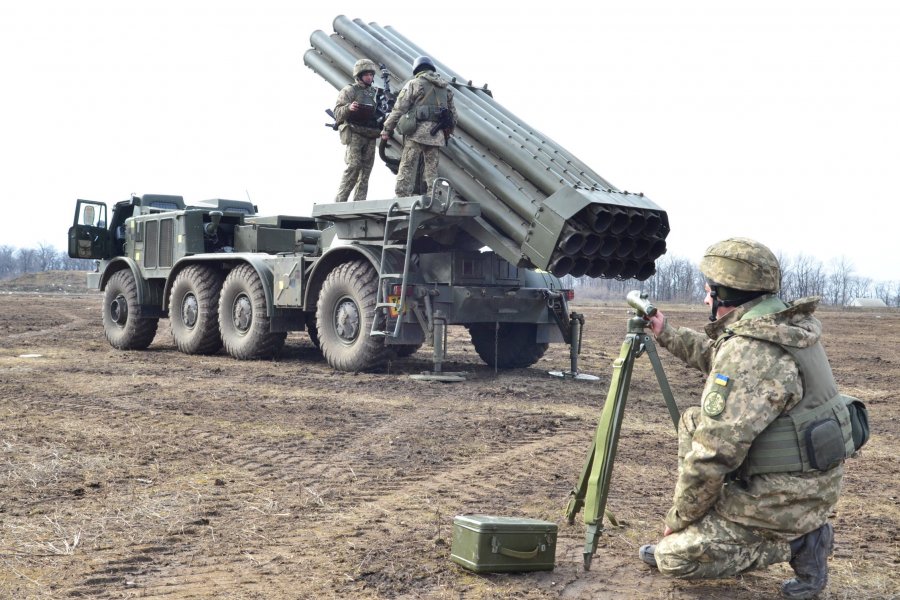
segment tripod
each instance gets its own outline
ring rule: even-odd
[[[586,527],[584,553],[584,570],[589,570],[592,558],[596,550],[599,537],[603,530],[602,521],[605,513],[612,524],[616,524],[614,516],[605,510],[613,466],[628,392],[635,360],[645,352],[649,357],[672,420],[677,431],[680,415],[651,336],[646,333],[650,318],[658,311],[639,291],[628,292],[627,301],[637,314],[628,320],[627,334],[621,348],[619,356],[613,363],[613,372],[608,393],[601,413],[593,442],[577,485],[570,493],[566,514],[569,524],[574,524],[575,515],[583,508]]]

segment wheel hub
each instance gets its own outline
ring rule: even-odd
[[[241,294],[234,300],[232,311],[232,318],[235,329],[243,335],[250,329],[252,322],[252,314],[253,312],[251,300],[245,295]]]
[[[198,319],[199,309],[199,304],[196,296],[192,293],[187,293],[183,299],[181,312],[183,324],[190,329],[196,325]]]
[[[117,325],[124,326],[127,321],[128,311],[127,302],[123,295],[120,294],[110,303],[110,315],[112,319]]]
[[[338,303],[335,310],[334,319],[334,327],[337,334],[344,343],[351,343],[357,339],[360,331],[360,315],[359,310],[355,302],[348,298],[345,298]]]

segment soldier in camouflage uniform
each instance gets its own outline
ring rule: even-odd
[[[427,188],[426,193],[430,193],[433,182],[438,175],[439,147],[444,145],[453,131],[458,119],[453,100],[453,92],[446,79],[437,74],[432,59],[422,55],[413,62],[413,78],[406,82],[399,95],[391,113],[385,121],[381,135],[382,140],[388,140],[400,123],[399,132],[404,135],[404,143],[394,191],[399,198],[414,194],[420,156],[424,161],[423,177]],[[400,119],[406,115],[410,123],[410,130],[405,131]],[[442,117],[445,124],[432,133]]]
[[[820,342],[821,324],[813,315],[819,298],[807,298],[786,304],[775,295],[780,287],[780,266],[769,248],[747,238],[731,238],[708,248],[699,268],[707,280],[705,303],[712,307],[711,323],[701,332],[670,325],[659,311],[649,325],[659,343],[677,357],[708,375],[699,406],[684,411],[679,427],[678,474],[673,505],[665,518],[665,531],[659,543],[640,548],[640,558],[663,573],[686,579],[728,577],[775,563],[789,561],[797,576],[782,585],[782,595],[791,598],[812,598],[827,584],[827,557],[833,546],[833,528],[826,520],[838,500],[843,472],[844,446],[839,446],[840,458],[811,469],[796,443],[801,433],[789,432],[794,445],[781,463],[765,456],[772,453],[771,425],[783,415],[802,416],[804,410],[834,407],[835,421],[842,419],[847,407],[830,402],[837,393],[832,374]],[[840,422],[836,436],[848,435]]]
[[[334,110],[335,119],[339,126],[341,142],[346,145],[345,160],[347,167],[343,173],[335,202],[346,202],[355,187],[354,201],[364,201],[367,196],[369,178],[373,167],[377,140],[380,130],[377,121],[376,105],[377,89],[372,85],[377,67],[373,61],[363,58],[355,63],[353,73],[356,82],[343,88],[339,93]]]

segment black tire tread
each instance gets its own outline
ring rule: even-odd
[[[271,322],[266,310],[266,299],[263,284],[254,268],[248,264],[243,264],[234,268],[225,279],[219,301],[219,325],[224,346],[229,355],[240,360],[251,360],[271,358],[279,354],[284,345],[287,332],[270,332]],[[234,331],[231,315],[232,306],[228,305],[231,286],[239,286],[250,297],[253,308],[253,319],[250,331],[245,335],[241,335]]]
[[[170,326],[175,344],[179,351],[187,354],[206,355],[216,354],[222,347],[222,343],[218,320],[219,298],[224,278],[222,271],[210,266],[197,264],[188,266],[178,274],[172,286],[169,307]],[[181,329],[180,302],[176,302],[175,294],[183,279],[193,288],[199,304],[199,316],[195,331]]]
[[[104,294],[103,319],[105,337],[112,347],[121,350],[144,350],[151,344],[157,333],[159,318],[140,318],[140,308],[137,302],[137,284],[131,271],[126,268],[113,274],[108,283]],[[112,321],[109,311],[110,302],[120,291],[125,298],[128,308],[128,316],[125,326],[121,327]]]
[[[385,363],[392,354],[386,349],[383,337],[373,337],[369,335],[375,312],[378,276],[376,269],[366,260],[358,260],[339,265],[327,277],[320,292],[316,315],[316,319],[320,348],[329,365],[336,370],[351,372],[364,371]],[[333,302],[345,293],[355,296],[361,312],[360,334],[356,342],[351,347],[341,343],[333,329]]]

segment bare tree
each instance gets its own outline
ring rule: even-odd
[[[39,271],[47,271],[55,268],[55,264],[58,252],[55,247],[45,242],[43,242],[38,245],[34,252],[34,258],[36,269]]]
[[[0,279],[5,279],[13,276],[16,271],[16,267],[15,254],[16,250],[14,247],[7,245],[2,245],[0,248]]]
[[[827,279],[825,293],[825,297],[829,304],[844,306],[849,302],[854,272],[854,268],[852,263],[845,255],[832,261],[832,270]]]
[[[16,274],[22,274],[36,271],[36,250],[28,248],[20,248],[16,254]]]

